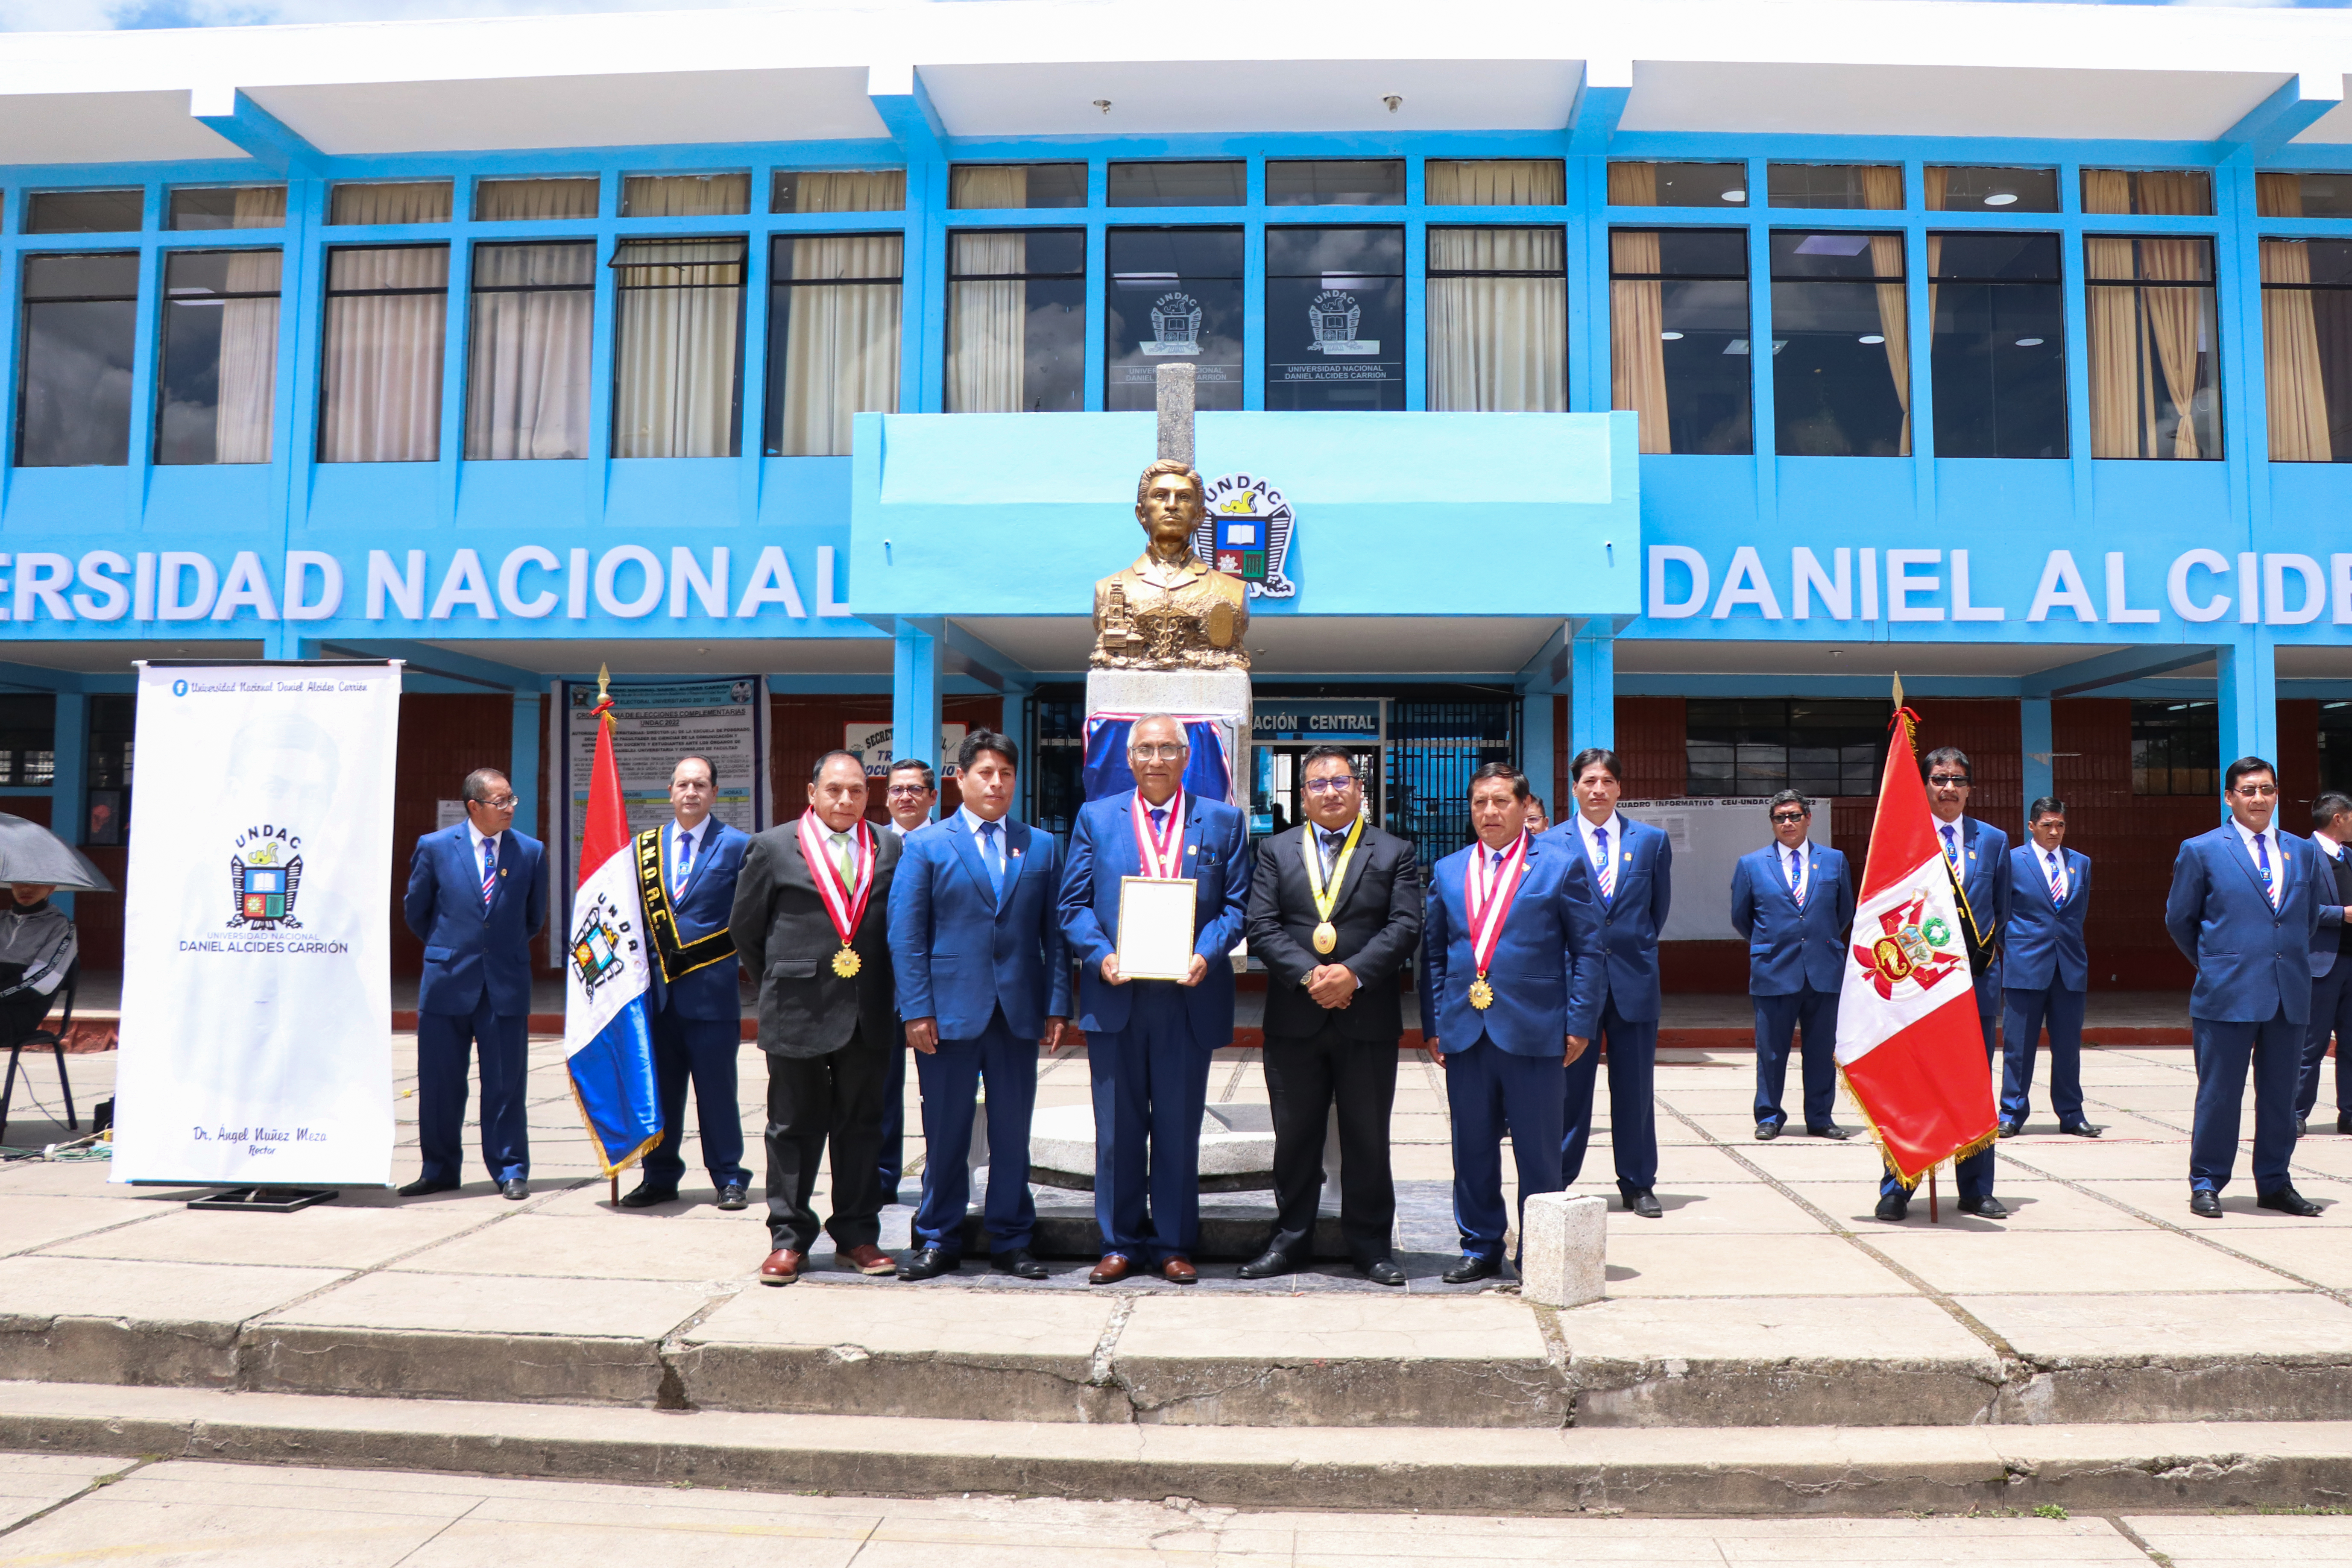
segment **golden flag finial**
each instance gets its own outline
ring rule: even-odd
[[[1899,710],[1904,704],[1904,691],[1898,670],[1894,676],[1893,682],[1893,705]]]
[[[598,681],[600,701],[608,699],[610,676],[608,665],[600,663]],[[1897,701],[1900,701],[1899,680],[1897,686]]]

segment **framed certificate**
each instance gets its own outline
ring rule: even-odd
[[[1182,981],[1189,975],[1194,943],[1195,881],[1190,879],[1156,879],[1129,876],[1123,877],[1116,953],[1122,976],[1131,979]]]

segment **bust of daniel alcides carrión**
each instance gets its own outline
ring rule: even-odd
[[[1147,535],[1147,548],[1132,565],[1097,583],[1093,600],[1097,640],[1089,660],[1093,668],[1150,669],[1248,669],[1246,591],[1242,582],[1201,562],[1190,543],[1204,512],[1204,487],[1199,475],[1180,459],[1160,459],[1145,468],[1139,481],[1135,515]]]

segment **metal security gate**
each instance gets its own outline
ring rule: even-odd
[[[1517,758],[1517,703],[1504,697],[1489,700],[1392,700],[1389,707],[1385,763],[1386,827],[1415,843],[1424,868],[1470,841],[1467,805],[1470,782],[1479,767],[1489,762],[1509,762]]]

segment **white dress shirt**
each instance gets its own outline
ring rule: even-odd
[[[1784,889],[1789,889],[1790,857],[1793,853],[1797,856],[1798,870],[1795,886],[1798,901],[1801,902],[1804,893],[1810,889],[1810,840],[1798,845],[1793,850],[1777,841],[1770,847],[1775,858],[1776,877]]]
[[[1590,864],[1597,870],[1599,860],[1608,858],[1622,865],[1622,853],[1624,844],[1624,825],[1622,819],[1612,810],[1611,816],[1602,824],[1595,825],[1580,811],[1576,816],[1577,828]],[[1596,843],[1595,833],[1601,830],[1607,831],[1608,855],[1604,857],[1600,853]]]
[[[2259,872],[2263,865],[2263,855],[2254,847],[2257,837],[2264,840],[2273,878],[2273,903],[2274,907],[2283,907],[2287,886],[2285,856],[2279,834],[2274,824],[2258,835],[2246,827],[2233,816],[2231,825],[2239,834],[2249,859]]]

